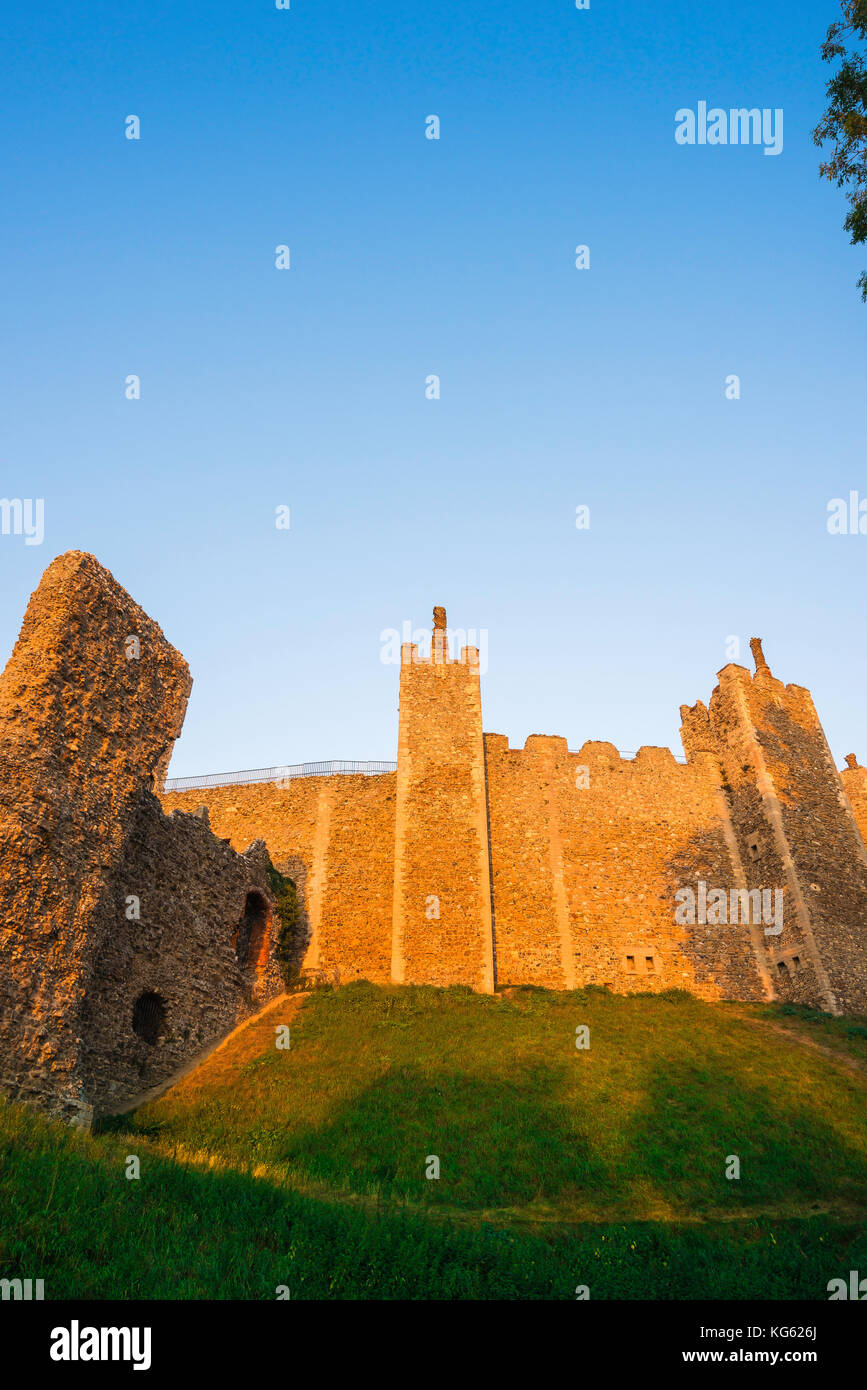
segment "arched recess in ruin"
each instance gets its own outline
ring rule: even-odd
[[[266,964],[269,940],[270,914],[267,902],[261,893],[251,890],[246,897],[243,917],[236,931],[233,941],[240,970],[252,974],[258,973]]]
[[[150,1045],[155,1045],[162,1034],[166,1031],[167,1011],[165,1002],[160,995],[152,991],[146,991],[139,995],[133,1006],[132,1027],[136,1035]]]

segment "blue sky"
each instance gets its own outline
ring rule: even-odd
[[[398,669],[380,661],[383,629],[429,626],[432,604],[445,604],[451,625],[486,630],[485,727],[520,744],[532,732],[680,749],[678,705],[709,697],[730,636],[761,636],[774,674],[811,688],[835,755],[867,752],[863,604],[867,536],[829,536],[827,501],[867,487],[864,420],[867,311],[854,284],[867,256],[847,243],[844,195],[819,179],[810,132],[822,113],[828,71],[818,52],[838,2],[696,4],[553,0],[423,4],[293,0],[291,6],[192,2],[21,8],[9,14],[0,97],[3,195],[0,496],[45,498],[45,543],[0,535],[0,652],[10,650],[38,575],[58,552],[91,550],[161,625],[191,664],[195,685],[171,771],[183,775],[314,759],[395,757]],[[756,146],[678,146],[674,112],[699,103],[784,109],[784,152],[771,158]],[[575,245],[590,245],[590,270],[575,269]],[[127,375],[141,377],[141,400],[124,398]],[[277,245],[290,245],[291,270],[275,269]],[[127,115],[141,118],[141,140],[124,138]],[[725,378],[740,376],[741,399],[725,399]],[[440,116],[441,139],[425,139],[427,115]],[[277,506],[291,507],[291,529],[275,528]],[[440,376],[441,399],[425,399],[428,375]],[[590,530],[574,527],[579,504],[590,505]]]

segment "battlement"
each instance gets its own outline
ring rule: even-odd
[[[751,641],[756,670],[733,663],[723,666],[709,700],[681,706],[683,761],[667,748],[646,745],[627,758],[610,741],[586,740],[576,752],[562,735],[532,734],[516,749],[503,734],[483,734],[479,649],[466,644],[450,659],[445,610],[435,608],[429,656],[411,642],[401,648],[397,770],[324,777],[318,764],[266,782],[244,779],[163,792],[161,809],[153,797],[181,724],[191,681],[184,660],[94,558],[73,553],[52,563],[33,599],[0,687],[0,933],[4,1086],[17,1095],[49,1095],[60,1114],[119,1104],[137,1079],[155,1081],[278,988],[271,879],[275,866],[298,890],[304,969],[338,984],[351,979],[466,986],[487,992],[515,983],[567,990],[593,983],[621,991],[685,988],[706,999],[790,999],[837,1012],[867,1012],[867,771],[852,753],[838,772],[808,690],[773,676],[758,638]],[[142,998],[160,1000],[163,1043],[153,1050],[132,1019]],[[126,903],[147,900],[147,927],[125,925]]]
[[[436,645],[428,656],[421,655],[419,644],[405,643],[401,645],[401,666],[466,666],[479,667],[479,651],[477,647],[463,646],[457,659],[449,658],[447,642],[443,641],[441,645]]]
[[[458,659],[450,658],[446,612],[445,608],[437,606],[433,609],[434,621],[429,655],[421,655],[419,643],[406,642],[401,645],[401,667],[433,666],[440,667],[464,666],[479,667],[479,650],[476,646],[465,645],[460,648]]]

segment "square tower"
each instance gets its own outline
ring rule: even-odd
[[[867,1007],[864,961],[867,954],[867,851],[808,689],[775,679],[764,657],[760,640],[751,638],[756,674],[735,663],[722,669],[706,715],[707,730],[718,749],[725,796],[748,888],[780,887],[784,903],[784,925],[779,935],[764,933],[768,964],[778,996],[837,1013],[864,1012]]]
[[[445,609],[435,608],[430,657],[422,657],[416,644],[406,643],[401,648],[401,664],[392,943],[392,980],[397,983],[464,984],[484,993],[494,991],[494,964],[487,805],[478,648],[462,647],[458,661],[449,659]]]

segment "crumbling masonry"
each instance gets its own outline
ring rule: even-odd
[[[186,664],[157,627],[91,555],[72,552],[52,562],[30,602],[17,644],[0,680],[0,1082],[6,1094],[33,1101],[50,1112],[86,1125],[95,1112],[117,1109],[164,1081],[282,987],[272,956],[273,908],[267,851],[261,842],[241,855],[210,831],[204,819],[188,813],[165,815],[153,791],[162,786],[173,743],[181,728],[191,683]]]
[[[297,882],[302,909],[303,973],[328,980],[465,985],[484,992],[521,983],[566,990],[593,983],[619,991],[686,989],[706,999],[794,1000],[833,1012],[867,1012],[867,773],[851,754],[838,774],[808,690],[775,679],[754,639],[755,674],[734,663],[723,668],[708,705],[682,706],[683,763],[667,749],[644,747],[630,760],[602,741],[570,751],[564,738],[533,735],[517,750],[500,734],[483,735],[478,652],[469,646],[450,659],[444,611],[436,608],[429,654],[410,644],[402,648],[397,773],[313,777],[167,793],[157,800],[191,685],[186,665],[153,623],[92,557],[72,552],[51,564],[31,601],[18,642],[0,683],[0,1004],[0,1084],[71,1119],[122,1107],[176,1073],[282,987],[276,961],[272,864]],[[704,911],[704,897],[760,904],[763,889],[779,895],[780,919]],[[686,919],[677,907],[684,889],[695,890],[701,909]]]

